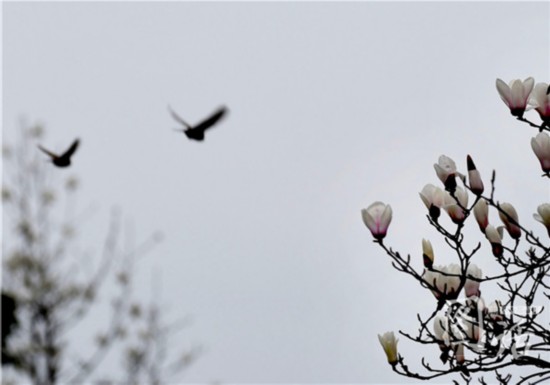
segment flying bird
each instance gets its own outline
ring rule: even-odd
[[[67,151],[60,155],[55,154],[39,145],[38,144],[39,149],[51,157],[53,164],[58,167],[68,167],[71,163],[71,157],[76,150],[79,144],[79,139],[76,139],[71,146]]]
[[[184,129],[178,129],[178,131],[183,131],[188,138],[192,140],[203,141],[205,131],[215,125],[227,112],[227,108],[223,106],[219,108],[211,115],[199,123],[194,126],[192,126],[186,122],[179,116],[174,112],[170,106],[168,106],[171,115],[174,119],[185,127]]]

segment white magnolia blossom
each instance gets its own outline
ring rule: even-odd
[[[464,284],[464,288],[466,297],[470,297],[475,296],[479,297],[479,291],[480,281],[473,280],[468,278]],[[466,275],[473,278],[482,279],[482,270],[478,266],[474,264],[469,264]]]
[[[534,219],[540,222],[547,228],[548,234],[550,237],[550,205],[549,203],[546,203],[542,204],[537,207],[537,212],[539,213],[533,214]]]
[[[393,332],[387,332],[382,335],[378,335],[379,342],[382,346],[387,357],[388,363],[395,365],[398,361],[398,354],[397,345],[398,339],[396,339]]]
[[[444,184],[447,190],[452,191],[456,188],[456,180],[457,170],[455,162],[450,158],[444,155],[441,155],[438,160],[438,163],[434,164],[434,168],[438,177]]]
[[[454,223],[458,224],[463,222],[466,216],[465,212],[463,208],[466,208],[468,204],[468,196],[467,191],[457,186],[454,193],[455,197],[454,197],[449,193],[445,193],[444,205],[443,207],[447,212],[449,216]]]
[[[454,264],[443,266],[434,266],[432,270],[424,270],[423,277],[424,281],[430,285],[432,292],[437,299],[441,299],[443,297],[446,299],[456,299],[459,293],[458,289],[460,285],[460,278],[461,270],[460,265]]]
[[[542,82],[541,83],[537,83],[532,92],[529,100],[529,104],[531,104],[539,114],[540,118],[545,122],[550,122],[550,95],[548,92],[549,84]]]
[[[371,232],[374,238],[380,240],[386,236],[387,230],[392,219],[392,210],[390,205],[387,205],[381,202],[377,201],[372,204],[367,208],[362,210],[362,217],[364,222],[367,227]]]
[[[489,225],[488,216],[488,207],[487,202],[483,199],[479,199],[477,203],[475,204],[473,209],[474,215],[475,218],[478,224],[481,231],[485,232],[486,227]]]
[[[499,211],[499,216],[509,234],[512,238],[517,239],[521,237],[521,230],[519,226],[518,227],[519,222],[518,215],[514,207],[509,203],[503,203],[499,206],[503,212]]]
[[[542,170],[545,172],[550,172],[550,136],[543,132],[541,132],[531,139],[531,146],[541,165]]]
[[[531,76],[522,81],[519,79],[514,79],[507,84],[500,79],[496,79],[496,87],[499,94],[504,103],[509,107],[511,114],[518,117],[522,117],[527,107],[528,100],[534,85],[534,80]]]
[[[431,218],[435,220],[440,216],[440,210],[444,203],[445,192],[441,188],[437,187],[432,184],[426,184],[422,190],[419,194],[423,202],[428,209]]]

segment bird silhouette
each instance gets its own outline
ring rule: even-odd
[[[192,126],[186,122],[179,116],[174,112],[170,106],[168,106],[171,115],[174,119],[185,127],[184,129],[178,129],[178,131],[183,131],[188,138],[192,140],[203,141],[205,131],[215,125],[227,112],[227,108],[223,106],[219,108],[211,115],[199,123],[194,126]]]
[[[38,144],[39,149],[51,157],[53,164],[58,167],[68,167],[71,163],[71,157],[76,150],[79,144],[79,139],[76,139],[71,146],[67,151],[60,155],[55,154],[39,145]]]

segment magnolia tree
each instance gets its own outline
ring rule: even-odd
[[[399,332],[405,338],[418,344],[431,345],[439,352],[439,358],[431,361],[424,358],[415,364],[417,369],[411,369],[397,350],[398,339],[392,331],[378,336],[393,372],[423,381],[453,374],[458,375],[468,384],[474,381],[487,384],[483,372],[491,373],[500,384],[511,384],[514,377],[507,370],[517,365],[528,369],[527,374],[514,379],[516,384],[538,384],[550,381],[550,322],[545,306],[550,298],[550,243],[523,226],[513,205],[498,201],[495,191],[495,171],[491,179],[484,184],[471,156],[466,157],[466,173],[460,173],[452,159],[442,154],[434,167],[442,187],[427,184],[419,194],[428,211],[426,218],[451,250],[456,262],[448,265],[436,265],[434,250],[429,240],[422,239],[423,266],[422,272],[412,267],[410,256],[405,257],[384,243],[392,217],[392,207],[381,202],[375,202],[362,211],[362,219],[377,243],[391,259],[394,268],[416,280],[434,296],[434,312],[425,316],[418,315],[419,328],[417,333]],[[514,80],[508,84],[497,78],[496,85],[498,93],[516,119],[537,129],[538,133],[531,139],[531,146],[542,167],[543,177],[550,178],[550,95],[550,86],[545,83],[534,84],[534,78]],[[488,245],[499,268],[497,273],[488,275],[472,262],[484,242]],[[463,232],[465,224],[473,216],[479,227],[481,241],[471,249],[465,245]],[[550,238],[550,203],[540,202],[533,217],[545,226]],[[497,283],[500,298],[483,298],[480,288],[486,282]],[[535,109],[541,120],[539,125],[523,116],[528,109]],[[502,224],[489,223],[489,210],[497,211]],[[439,221],[443,210],[453,223],[446,227]]]
[[[64,174],[47,162],[35,146],[44,134],[40,126],[19,129],[20,137],[13,146],[3,145],[4,173],[2,192],[3,209],[2,332],[2,384],[28,383],[39,385],[51,385],[59,383],[77,384],[94,382],[135,384],[140,383],[160,384],[165,382],[190,364],[199,351],[195,348],[177,352],[169,351],[169,341],[182,323],[165,324],[156,293],[150,302],[135,295],[135,260],[149,251],[161,238],[155,234],[140,245],[124,247],[121,243],[120,215],[114,213],[109,226],[105,226],[105,237],[99,259],[81,250],[76,241],[86,222],[86,211],[78,211],[76,199],[78,184],[76,177],[69,175],[63,180]],[[121,371],[106,373],[102,367],[105,361],[119,358]],[[106,306],[110,300],[110,308],[98,310],[102,301]]]

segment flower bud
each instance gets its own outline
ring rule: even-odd
[[[453,223],[458,224],[462,223],[466,219],[466,214],[464,210],[468,204],[468,196],[466,191],[460,187],[456,187],[454,193],[455,197],[448,193],[445,194],[444,206],[443,207],[447,212]]]
[[[477,195],[481,195],[484,190],[484,186],[479,172],[476,168],[472,159],[469,154],[467,157],[467,165],[469,182],[469,186],[473,193]]]
[[[546,203],[539,205],[537,209],[538,213],[539,214],[533,214],[534,219],[540,222],[547,228],[548,234],[550,237],[550,205],[549,203]]]
[[[367,208],[362,210],[362,217],[364,222],[367,227],[371,232],[374,238],[378,240],[382,240],[386,236],[387,230],[391,221],[392,217],[392,210],[390,205],[385,205],[384,203],[377,201],[372,204]]]
[[[479,297],[480,295],[479,291],[480,281],[474,280],[467,278],[464,287],[466,297],[470,297],[474,296]],[[473,277],[471,278],[481,279],[482,275],[482,270],[474,264],[469,265],[466,273],[467,277]]]
[[[502,211],[499,211],[499,216],[501,220],[505,226],[510,236],[514,239],[519,239],[521,236],[521,230],[519,226],[518,214],[513,206],[509,203],[501,203],[500,207]]]
[[[509,108],[512,115],[521,118],[525,112],[530,93],[533,89],[534,83],[534,79],[530,77],[522,81],[519,79],[511,80],[508,85],[500,79],[496,79],[496,88],[501,98]]]
[[[489,223],[488,220],[488,207],[487,202],[483,199],[479,199],[477,203],[475,204],[473,209],[474,215],[475,218],[478,224],[481,231],[481,232],[485,233],[485,230]]]
[[[488,239],[492,246],[492,251],[494,256],[498,258],[502,256],[503,252],[502,241],[502,237],[497,230],[492,225],[488,225],[485,229],[485,235],[487,239]]]
[[[457,343],[454,348],[455,352],[455,356],[457,364],[461,365],[464,364],[465,360],[464,351],[464,345],[461,343]]]
[[[547,173],[550,172],[550,136],[543,132],[541,132],[531,139],[531,146],[540,163],[542,170]]]
[[[398,356],[397,345],[398,339],[396,339],[393,332],[387,332],[382,335],[378,335],[379,342],[382,346],[387,357],[388,362],[393,366],[397,365],[398,360]]]
[[[423,257],[423,261],[424,265],[426,268],[430,268],[433,266],[434,258],[434,254],[432,246],[430,241],[425,239],[422,239]]]

